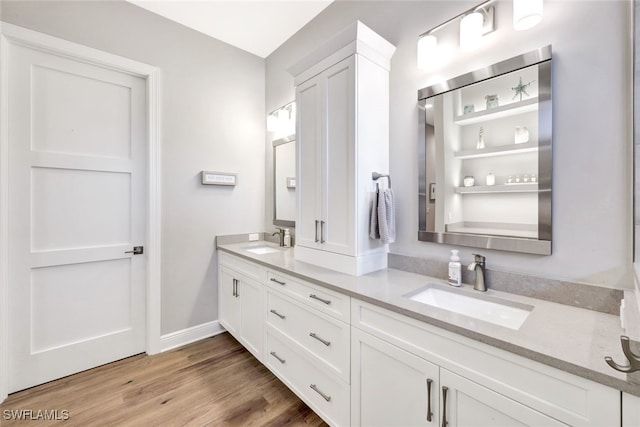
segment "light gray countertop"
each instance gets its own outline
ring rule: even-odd
[[[626,360],[621,349],[619,337],[623,333],[619,317],[608,314],[493,290],[489,289],[485,295],[534,306],[533,310],[519,330],[514,330],[413,301],[403,296],[430,283],[445,284],[443,280],[394,269],[386,269],[360,276],[352,276],[295,260],[293,248],[262,255],[254,254],[245,250],[249,245],[260,246],[268,243],[260,241],[218,245],[218,249],[270,268],[387,309],[527,358],[640,397],[640,384],[628,380],[626,375],[610,368],[603,359],[609,355],[618,363],[625,364]],[[462,285],[467,289],[472,289],[467,285]]]

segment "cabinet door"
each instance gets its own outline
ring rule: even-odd
[[[446,422],[449,427],[506,427],[529,426],[565,426],[567,425],[521,404],[491,390],[442,368],[440,368],[440,395],[442,406],[440,414],[442,418],[446,418]],[[441,423],[445,426],[445,419]]]
[[[626,393],[622,393],[622,427],[636,427],[640,426],[640,397],[631,395]]]
[[[324,137],[323,157],[322,214],[321,234],[324,250],[347,255],[355,255],[356,217],[355,172],[356,168],[355,115],[355,56],[351,56],[323,72],[324,94],[323,113],[325,124],[323,130],[327,133]]]
[[[296,245],[314,248],[318,248],[320,244],[321,199],[322,169],[322,98],[322,75],[319,75],[302,84],[296,88],[297,117],[297,186],[298,200],[296,224]]]
[[[439,391],[439,367],[433,364],[357,329],[352,327],[352,425],[357,426],[434,426],[438,426]]]
[[[218,294],[219,302],[219,321],[236,339],[240,339],[240,300],[236,295],[237,283],[232,271],[222,267],[219,270],[219,278],[218,282],[219,290]]]
[[[240,341],[257,359],[261,360],[262,354],[262,344],[264,331],[263,312],[264,314],[263,297],[263,286],[259,283],[244,278],[239,280],[238,288],[237,292],[240,303]]]

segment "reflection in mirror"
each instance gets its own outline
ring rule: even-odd
[[[296,202],[296,151],[295,134],[286,138],[282,138],[273,142],[274,192],[274,225],[295,227]]]
[[[543,48],[419,91],[420,121],[419,240],[484,248],[541,254],[551,254],[551,46]]]

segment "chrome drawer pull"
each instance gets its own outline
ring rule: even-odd
[[[287,361],[286,360],[281,358],[274,352],[270,352],[270,354],[274,357],[282,364],[283,364]]]
[[[426,420],[431,423],[433,414],[431,406],[431,391],[433,380],[431,379],[427,379],[427,416]]]
[[[276,309],[272,309],[269,311],[282,319],[284,319],[287,317],[284,315],[282,315],[275,310]]]
[[[311,332],[309,335],[310,337],[314,338],[322,343],[327,346],[330,346],[330,341],[325,340],[317,336],[316,333]]]
[[[323,299],[314,294],[310,294],[309,297],[313,299],[315,299],[322,302],[327,305],[331,304],[331,301],[329,300]]]
[[[278,280],[274,278],[270,278],[270,281],[274,282],[283,286],[286,285],[286,282],[283,282]]]
[[[329,396],[320,391],[315,384],[311,384],[310,387],[313,390],[319,394],[328,402],[332,401],[331,400],[331,396]]]
[[[315,243],[319,242],[318,233],[318,227],[319,221],[317,220],[315,220],[315,237],[314,241]]]
[[[325,223],[326,222],[322,221],[320,223],[321,226],[320,241],[321,244],[325,243]]]

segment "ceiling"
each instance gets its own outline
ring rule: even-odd
[[[138,0],[126,0],[138,6],[222,41],[261,57],[265,58],[330,4],[334,0]]]

